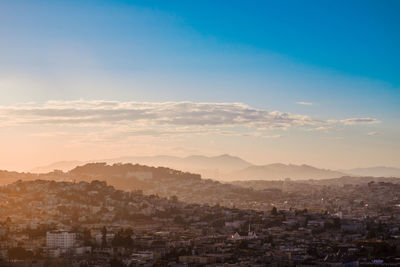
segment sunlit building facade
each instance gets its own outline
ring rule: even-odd
[[[49,248],[69,248],[74,247],[75,244],[76,234],[65,231],[50,231],[52,232],[47,232],[46,237],[46,246]]]

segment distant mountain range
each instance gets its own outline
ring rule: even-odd
[[[46,166],[35,168],[30,171],[34,173],[47,173],[56,170],[67,171],[84,164],[98,162],[105,162],[109,164],[122,163],[136,163],[150,166],[161,167],[167,167],[200,174],[205,178],[210,178],[223,181],[244,180],[281,180],[287,178],[294,180],[315,179],[323,179],[336,178],[348,175],[359,176],[388,177],[400,177],[400,169],[384,167],[364,168],[335,171],[337,170],[322,169],[307,165],[300,165],[276,163],[265,165],[255,165],[238,157],[225,154],[211,157],[196,155],[181,158],[179,157],[163,155],[146,157],[124,157],[109,159],[86,161],[66,161],[56,162]]]

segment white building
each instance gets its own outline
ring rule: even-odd
[[[231,236],[232,240],[247,240],[254,239],[258,238],[258,237],[254,231],[251,231],[251,227],[249,223],[248,234],[247,236],[245,235],[242,236],[237,232]]]
[[[47,232],[46,237],[46,246],[49,248],[69,248],[74,247],[76,236],[76,234],[65,231],[50,231],[52,232]]]
[[[242,236],[237,232],[231,236],[231,239],[236,241],[237,240],[249,240],[258,238],[258,237],[255,232],[248,232],[248,235],[247,236],[245,235]]]

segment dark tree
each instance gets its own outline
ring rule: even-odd
[[[176,195],[172,195],[174,196],[171,196],[171,200],[173,203],[177,203],[178,201],[178,197]]]
[[[103,225],[102,232],[102,240],[101,247],[103,247],[103,248],[107,246],[107,228],[104,226]]]
[[[30,251],[28,251],[21,247],[16,247],[8,249],[8,257],[11,259],[24,260],[28,259],[32,259],[33,257],[33,253]]]
[[[90,229],[86,228],[83,231],[83,241],[85,246],[91,246],[91,242],[92,236],[91,238],[91,233]]]
[[[110,266],[113,267],[125,267],[125,266],[122,261],[121,261],[117,259],[114,258],[110,260]]]
[[[271,215],[276,216],[278,215],[278,212],[276,207],[273,207],[271,211]]]

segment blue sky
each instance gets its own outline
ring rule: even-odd
[[[379,150],[382,155],[386,151],[393,158],[399,145],[400,85],[400,1],[153,1],[0,1],[0,106],[11,106],[32,101],[44,106],[50,100],[68,101],[82,99],[87,101],[98,100],[157,102],[173,101],[209,102],[213,103],[240,102],[257,109],[304,114],[316,120],[344,120],[350,118],[373,118],[380,122],[373,125],[362,125],[326,133],[332,139],[346,137],[345,147],[357,139],[359,151],[371,147],[371,153]],[[221,147],[216,153],[230,152],[251,157],[253,153]],[[292,130],[282,134],[288,136],[293,135],[293,143],[305,133]],[[376,163],[400,166],[400,162],[386,159]],[[374,164],[372,160],[353,162],[354,166]],[[253,160],[260,162],[264,160],[259,151]],[[305,138],[313,139],[312,134],[306,133]],[[313,103],[306,106],[300,102]],[[299,158],[292,159],[299,163]]]

